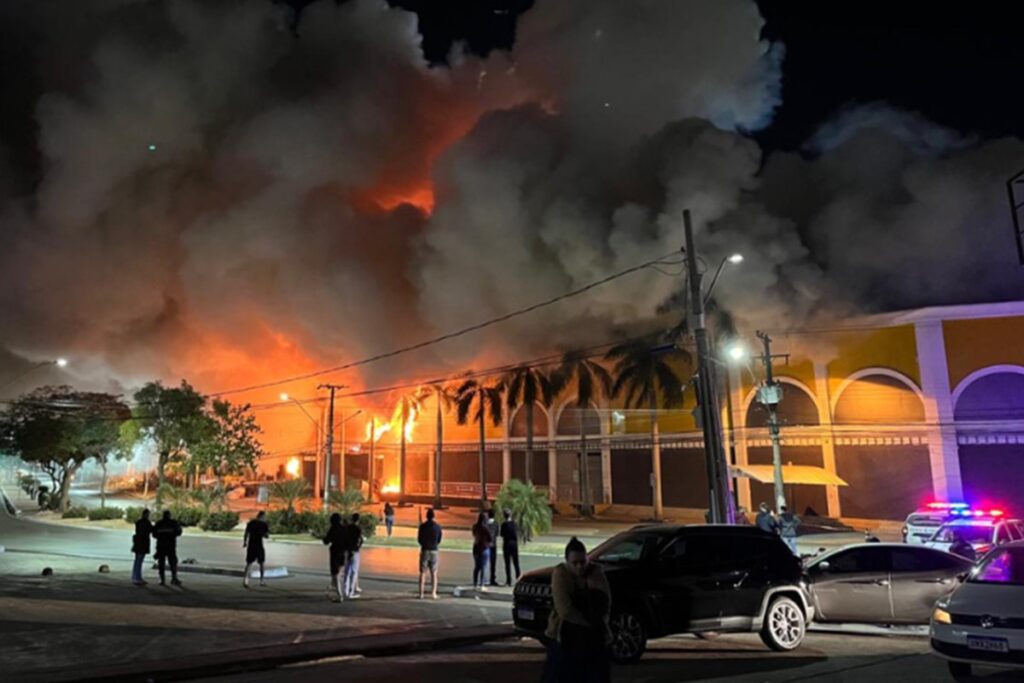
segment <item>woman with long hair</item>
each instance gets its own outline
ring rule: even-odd
[[[574,536],[565,547],[565,561],[554,569],[552,577],[553,606],[546,633],[547,657],[543,679],[545,683],[610,683],[609,645],[611,641],[609,623],[611,604],[610,587],[601,566],[588,561],[585,545]]]
[[[473,544],[472,550],[474,561],[473,583],[476,590],[487,591],[486,587],[490,550],[493,540],[487,521],[487,515],[481,512],[476,523],[472,528]]]

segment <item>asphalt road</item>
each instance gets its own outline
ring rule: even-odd
[[[942,683],[951,682],[945,663],[929,653],[926,639],[813,634],[793,653],[770,653],[754,635],[723,636],[707,643],[685,635],[657,641],[638,664],[613,667],[613,681],[650,683],[699,681],[766,683],[810,682],[875,683],[890,681]],[[510,640],[435,653],[377,658],[348,658],[286,667],[267,672],[207,679],[227,683],[285,681],[292,683],[318,683],[331,680],[344,680],[350,683],[367,683],[386,680],[407,680],[419,683],[519,683],[539,681],[544,654],[542,648],[530,641]],[[979,670],[979,681],[997,682],[1021,680],[992,670]]]
[[[101,559],[130,558],[131,532],[125,531],[42,523],[25,518],[14,518],[3,512],[0,516],[0,544],[13,551],[60,554]],[[418,549],[402,547],[365,547],[361,554],[361,575],[381,578],[414,580],[418,572]],[[186,529],[178,544],[178,558],[195,558],[201,566],[232,566],[244,564],[244,551],[237,539],[192,536]],[[328,574],[327,548],[317,543],[276,541],[271,538],[267,545],[267,561],[269,566],[286,566],[291,572]],[[440,577],[445,586],[471,584],[473,566],[472,554],[468,551],[444,550],[442,545],[440,560]],[[552,558],[523,553],[520,558],[523,571],[552,565]],[[503,565],[499,554],[499,577],[503,570]]]

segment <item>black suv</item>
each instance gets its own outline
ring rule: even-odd
[[[612,656],[616,662],[634,662],[642,656],[648,639],[682,633],[704,634],[758,631],[765,645],[777,651],[792,650],[801,644],[814,612],[803,583],[801,563],[778,537],[749,526],[702,525],[698,526],[653,525],[636,527],[613,537],[589,553],[590,560],[603,566],[612,591]],[[551,568],[526,573],[515,586],[513,616],[517,630],[542,638],[551,609]]]

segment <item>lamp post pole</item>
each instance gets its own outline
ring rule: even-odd
[[[334,421],[334,412],[335,394],[336,390],[347,388],[347,385],[321,384],[317,389],[328,389],[330,393],[327,422],[328,426],[326,437],[324,475],[323,496],[323,508],[325,512],[329,509],[330,475],[331,467],[331,459],[333,455]]]
[[[694,335],[697,348],[698,372],[698,389],[704,439],[707,474],[709,481],[709,509],[711,522],[733,524],[735,520],[728,483],[728,472],[722,446],[721,416],[718,408],[717,385],[711,355],[709,335],[705,325],[704,306],[705,299],[701,286],[701,274],[698,270],[697,255],[689,209],[683,211],[685,238],[685,247],[690,293],[690,315],[689,326]]]
[[[783,393],[781,384],[774,380],[773,369],[773,357],[771,351],[771,339],[768,334],[762,331],[758,331],[757,336],[762,342],[763,351],[761,359],[765,372],[765,380],[757,392],[757,400],[768,409],[768,426],[772,449],[773,476],[774,494],[777,514],[781,514],[781,508],[786,505],[783,474],[781,458],[781,423],[778,413],[778,404],[782,401]]]

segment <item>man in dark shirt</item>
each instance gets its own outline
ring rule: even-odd
[[[520,568],[518,552],[518,530],[516,525],[509,510],[504,510],[504,522],[501,524],[499,533],[502,539],[502,551],[505,567],[506,581],[506,585],[512,586],[511,569],[510,564],[514,565],[516,581],[520,576]]]
[[[420,548],[419,599],[424,597],[425,582],[427,573],[431,575],[432,587],[432,599],[438,599],[438,576],[437,572],[439,548],[442,538],[442,530],[439,524],[434,521],[435,513],[433,509],[428,509],[426,515],[426,521],[419,526],[418,533],[418,541]]]
[[[182,527],[176,520],[172,519],[170,510],[165,510],[161,519],[153,527],[152,534],[156,541],[156,550],[155,557],[158,561],[158,569],[161,585],[166,585],[165,578],[165,563],[169,563],[172,575],[171,584],[178,586],[182,585],[177,576],[178,559],[176,553],[177,538],[182,535]]]
[[[329,545],[329,562],[333,588],[336,592],[338,602],[344,600],[343,579],[341,571],[345,564],[346,556],[350,540],[350,532],[342,523],[340,513],[333,513],[330,518],[330,526],[323,540],[324,545]]]
[[[135,525],[135,532],[133,538],[132,551],[135,557],[133,566],[132,577],[133,584],[140,586],[148,583],[142,579],[142,568],[145,556],[149,554],[151,548],[150,544],[153,527],[149,517],[151,512],[147,509],[144,509],[140,518]]]
[[[260,586],[265,586],[264,575],[265,554],[264,539],[269,538],[269,526],[265,520],[265,511],[259,511],[256,518],[248,522],[243,537],[243,547],[247,548],[246,557],[246,563],[243,581],[244,588],[249,588],[249,580],[253,563],[258,563],[260,572]]]

